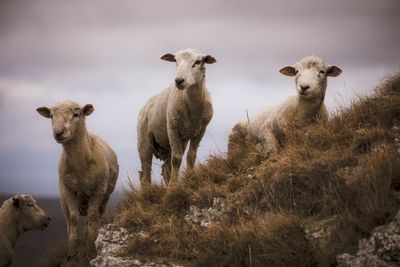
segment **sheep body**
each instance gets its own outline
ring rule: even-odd
[[[286,66],[279,71],[283,74],[290,76],[296,76],[296,87],[298,94],[287,99],[281,104],[277,106],[268,108],[247,121],[241,122],[235,125],[230,135],[228,149],[228,156],[233,158],[234,149],[238,147],[234,143],[237,136],[241,133],[245,132],[245,138],[254,140],[261,145],[261,150],[262,154],[267,155],[278,151],[280,147],[276,134],[277,131],[281,131],[289,125],[297,127],[304,127],[314,122],[318,119],[325,120],[329,117],[325,106],[323,102],[324,101],[327,84],[327,76],[331,76],[336,77],[342,72],[338,67],[325,64],[323,60],[317,57],[311,56],[304,58],[293,66]]]
[[[51,108],[42,107],[38,108],[38,112],[43,116],[52,118],[53,130],[54,136],[57,142],[61,143],[63,147],[59,164],[59,178],[60,198],[62,209],[67,221],[68,243],[68,258],[75,258],[78,252],[78,232],[79,216],[86,216],[85,239],[88,244],[88,249],[89,259],[95,251],[94,242],[97,236],[98,228],[97,224],[99,220],[104,213],[109,198],[115,187],[118,176],[119,167],[116,155],[109,145],[101,138],[97,135],[88,131],[85,122],[85,117],[91,114],[94,110],[93,106],[89,104],[82,107],[77,102],[67,101],[58,103]]]
[[[191,49],[178,52],[174,55],[168,54],[163,56],[162,59],[177,62],[177,77],[174,84],[172,84],[162,92],[150,98],[141,109],[139,114],[137,127],[138,141],[138,149],[142,164],[141,179],[142,183],[149,183],[151,180],[151,164],[153,155],[164,161],[163,168],[163,176],[166,183],[171,179],[178,179],[180,166],[183,154],[190,140],[190,145],[187,157],[187,162],[188,168],[192,168],[194,164],[199,144],[212,117],[213,112],[210,94],[205,86],[205,72],[204,63],[214,63],[215,59],[210,56],[204,56],[195,50]],[[183,85],[177,83],[178,78],[184,80]]]
[[[13,254],[16,243],[18,239],[24,232],[37,229],[43,230],[48,226],[50,219],[46,213],[37,205],[35,200],[31,195],[25,194],[18,194],[4,202],[0,209],[0,267],[10,266],[12,262]]]

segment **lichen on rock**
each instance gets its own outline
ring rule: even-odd
[[[197,224],[203,227],[208,228],[213,224],[217,224],[227,219],[227,215],[230,211],[230,208],[226,204],[224,198],[217,197],[213,199],[213,203],[211,207],[207,208],[199,208],[195,205],[190,206],[188,214],[185,216],[185,220],[190,223]]]
[[[119,256],[118,253],[121,249],[126,248],[128,241],[134,234],[130,234],[126,228],[122,227],[115,223],[111,223],[106,225],[99,229],[98,236],[95,243],[97,252],[97,257],[90,261],[90,267],[133,267],[137,266],[146,267],[178,267],[180,266],[162,259],[138,259],[131,257],[127,257]],[[144,232],[135,233],[142,238],[147,238],[148,234]]]
[[[374,267],[399,266],[400,264],[400,210],[392,222],[374,229],[369,238],[360,240],[358,246],[358,250],[355,255],[353,255],[346,253],[339,255],[336,258],[339,267],[355,267],[370,266]]]

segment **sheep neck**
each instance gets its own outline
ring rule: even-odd
[[[63,144],[63,148],[65,153],[68,166],[78,170],[87,168],[87,167],[91,161],[92,157],[90,137],[85,125],[84,123],[83,126],[77,129],[76,134],[75,132],[74,138]]]
[[[319,112],[322,106],[324,99],[324,94],[323,94],[311,99],[305,99],[301,97],[298,96],[298,105],[299,111],[298,115],[299,115],[304,118],[314,118]]]
[[[19,226],[14,214],[14,213],[10,210],[14,208],[9,205],[8,205],[7,209],[3,208],[0,209],[0,218],[9,218],[5,220],[0,220],[0,234],[2,235],[0,241],[4,243],[6,247],[10,247],[12,253],[12,250],[15,246],[16,242],[21,234],[22,234],[22,232],[19,228]]]
[[[200,107],[202,107],[205,99],[205,93],[206,95],[205,87],[205,83],[203,80],[202,82],[191,87],[190,87],[183,91],[184,92],[185,100],[187,104],[189,109],[197,109]]]

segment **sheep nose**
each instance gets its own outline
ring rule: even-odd
[[[175,83],[177,86],[182,84],[184,81],[184,79],[182,78],[176,78],[175,81]]]
[[[51,219],[48,215],[47,217],[47,221],[50,222],[51,220]]]
[[[64,133],[64,131],[56,131],[55,134],[56,137],[58,138],[62,137],[62,136]]]
[[[305,91],[311,87],[308,85],[302,86],[304,85],[300,86],[302,91],[304,92]]]

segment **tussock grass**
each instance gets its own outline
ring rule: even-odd
[[[271,213],[267,215],[256,217],[249,220],[241,221],[231,227],[227,228],[221,225],[216,226],[207,231],[200,241],[199,251],[196,264],[200,266],[315,266],[316,260],[310,243],[304,237],[304,232],[301,226],[301,221],[295,216],[280,213],[280,214]]]
[[[148,235],[134,235],[127,250],[123,254],[144,257],[160,256],[195,266],[334,266],[336,254],[354,250],[359,239],[367,235],[373,227],[385,223],[399,207],[392,192],[400,189],[400,159],[395,138],[399,138],[400,114],[400,73],[384,80],[377,88],[374,96],[358,98],[350,107],[341,109],[327,121],[321,121],[304,129],[290,128],[280,134],[282,148],[279,154],[264,159],[257,149],[257,145],[244,138],[245,132],[238,131],[237,139],[230,155],[212,155],[202,164],[198,164],[193,171],[186,173],[182,181],[167,188],[155,185],[147,186],[140,191],[132,189],[121,203],[117,220],[134,233],[142,231]],[[191,204],[204,209],[210,207],[215,197],[224,197],[229,207],[228,219],[205,228],[184,220]],[[306,238],[305,231],[311,227],[327,228],[323,241]]]

